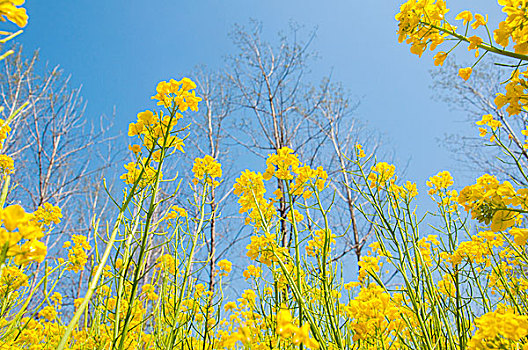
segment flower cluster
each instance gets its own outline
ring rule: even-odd
[[[16,264],[23,264],[35,261],[42,262],[46,256],[47,248],[39,239],[42,238],[43,234],[41,227],[32,220],[32,215],[25,212],[23,208],[19,205],[11,205],[0,211],[0,217],[3,227],[0,228],[0,245],[6,253],[6,257],[15,257]]]
[[[219,185],[219,182],[215,179],[221,177],[222,173],[221,164],[212,157],[207,155],[203,158],[196,158],[193,166],[192,171],[194,175],[193,183],[198,184],[201,180],[205,180],[208,185],[215,187]]]
[[[411,44],[411,52],[420,56],[429,47],[431,51],[435,50],[437,46],[443,43],[446,35],[441,33],[439,28],[450,30],[454,29],[445,20],[445,14],[450,10],[446,8],[446,2],[442,0],[435,1],[423,0],[409,0],[400,6],[400,12],[396,15],[396,19],[399,23],[398,26],[399,43],[406,41],[406,43]]]
[[[303,345],[309,349],[319,349],[319,343],[315,340],[309,336],[310,326],[307,322],[300,327],[296,326],[293,320],[289,309],[283,308],[277,313],[276,323],[277,323],[276,329],[276,333],[281,337],[287,339],[291,339],[291,343],[295,345]]]
[[[528,193],[526,189],[515,190],[510,182],[506,181],[501,184],[494,176],[486,174],[477,179],[476,184],[466,187],[460,192],[458,200],[465,210],[472,213],[472,218],[484,223],[487,225],[490,224],[490,229],[495,232],[499,231],[503,231],[513,226],[516,222],[520,222],[521,218],[521,214],[515,210],[511,210],[512,206],[521,206],[526,211],[526,197]]]
[[[147,162],[147,158],[142,157],[142,158],[135,162],[130,162],[125,165],[124,166],[127,171],[127,173],[122,174],[120,178],[127,184],[133,185],[133,184],[137,183],[140,188],[144,187],[150,184],[154,184],[156,180],[158,173],[155,166],[153,166]],[[163,178],[161,172],[159,174],[159,179]]]
[[[402,314],[408,314],[402,306],[400,294],[392,296],[381,287],[375,284],[371,284],[366,287],[361,289],[357,296],[344,306],[344,314],[352,321],[348,325],[354,333],[354,341],[365,341],[374,340],[378,332],[384,334],[387,338],[394,337],[400,331],[406,328],[401,317]],[[396,342],[393,346],[398,347]]]
[[[44,226],[48,226],[52,223],[59,224],[63,216],[62,213],[61,208],[57,206],[53,206],[52,204],[46,202],[37,209],[33,214],[33,220],[39,224]]]
[[[503,47],[508,47],[510,38],[513,43],[515,52],[521,54],[528,54],[528,32],[526,29],[528,26],[528,17],[526,13],[526,4],[524,0],[499,0],[498,3],[503,7],[502,11],[507,14],[506,19],[499,24],[499,28],[493,31],[495,43]]]
[[[502,126],[501,122],[497,120],[495,120],[491,114],[488,114],[483,116],[481,120],[476,122],[476,125],[481,126],[487,126],[495,133],[496,130]],[[482,137],[486,136],[488,132],[486,128],[480,127],[479,126],[480,136]],[[490,142],[493,142],[495,139],[495,135],[494,135],[490,138]]]
[[[284,247],[279,247],[276,241],[277,239],[275,234],[266,233],[263,235],[255,235],[251,237],[251,243],[248,244],[246,248],[247,250],[247,256],[251,259],[257,261],[266,265],[271,266],[273,262],[277,262],[279,258],[284,256],[288,253]]]
[[[220,270],[219,276],[228,276],[232,269],[232,263],[229,261],[225,259],[221,260],[217,263],[217,264]]]
[[[14,23],[20,27],[26,27],[28,20],[28,16],[26,12],[25,8],[19,7],[24,4],[25,0],[8,0],[0,2],[0,20],[4,21],[8,20]]]
[[[522,112],[527,110],[526,104],[528,97],[528,68],[523,71],[519,69],[513,72],[508,82],[505,87],[505,93],[497,93],[494,102],[499,109],[507,105],[506,111],[509,116],[513,116],[518,115]]]
[[[257,173],[245,170],[237,180],[234,186],[234,194],[239,196],[238,202],[240,206],[239,213],[248,213],[248,218],[246,218],[246,224],[253,223],[256,229],[264,226],[271,221],[276,214],[276,211],[273,205],[273,202],[269,201],[264,198],[266,191],[264,184],[264,179],[261,173]]]
[[[395,171],[395,166],[389,164],[385,162],[380,162],[371,168],[372,172],[368,175],[369,185],[372,188],[380,188],[385,186],[388,181],[394,182],[397,179],[394,177]]]
[[[512,348],[513,342],[516,342],[528,336],[528,316],[524,315],[518,315],[513,308],[503,308],[496,311],[487,313],[475,320],[475,325],[479,328],[469,342],[469,349],[478,349],[493,348],[497,349]]]
[[[319,255],[324,252],[328,256],[331,248],[331,244],[336,244],[336,235],[326,230],[315,230],[312,235],[312,239],[307,242],[306,251],[306,255],[314,257]]]
[[[67,241],[63,246],[65,248],[70,248],[68,252],[69,264],[68,269],[78,272],[84,269],[85,264],[87,263],[88,259],[87,251],[89,251],[91,247],[87,240],[86,236],[78,235],[73,235],[71,238],[71,242]]]
[[[291,186],[291,194],[295,196],[302,196],[306,199],[310,198],[313,194],[312,185],[320,191],[324,188],[328,176],[321,166],[314,170],[306,165],[302,165],[297,156],[293,154],[293,150],[287,147],[283,147],[278,150],[276,154],[270,154],[266,162],[267,168],[262,177],[267,181],[274,177],[280,180],[288,180],[293,182]],[[277,192],[277,197],[281,199],[282,193]]]
[[[183,78],[180,82],[172,79],[169,82],[165,81],[160,82],[156,88],[157,94],[151,98],[158,101],[158,105],[164,106],[169,110],[177,108],[179,110],[183,112],[189,109],[196,112],[198,109],[198,104],[202,99],[196,96],[193,90],[196,88],[196,84],[188,78]]]
[[[5,174],[9,174],[14,172],[14,160],[10,157],[6,155],[2,154],[0,154],[0,171]]]

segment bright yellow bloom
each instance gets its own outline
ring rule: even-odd
[[[509,45],[510,38],[514,44],[514,52],[520,54],[528,54],[528,32],[526,29],[528,25],[528,16],[526,16],[526,2],[523,0],[498,0],[499,4],[503,7],[502,11],[508,15],[503,22],[499,23],[499,28],[494,31],[494,39],[498,45],[505,47]]]
[[[255,173],[245,169],[234,185],[234,194],[240,197],[238,201],[240,208],[239,213],[248,213],[248,217],[246,220],[246,224],[253,223],[257,229],[261,227],[266,223],[270,222],[272,218],[276,215],[276,210],[272,202],[268,202],[264,197],[266,190],[264,184],[264,177],[259,173]]]
[[[277,320],[276,333],[280,336],[284,338],[290,338],[297,329],[292,323],[292,317],[289,309],[283,308],[277,314]]]
[[[434,57],[434,64],[437,66],[441,66],[445,63],[444,62],[448,55],[446,52],[442,51],[439,51]]]
[[[463,25],[465,25],[472,21],[473,20],[473,16],[471,12],[466,10],[458,14],[455,18],[455,20],[458,20],[463,19]]]
[[[145,284],[142,288],[142,292],[145,296],[147,300],[154,301],[158,299],[158,296],[155,292],[155,288],[153,285],[149,284]]]
[[[261,268],[257,267],[253,265],[249,265],[243,273],[245,280],[247,280],[250,278],[254,278],[256,279],[260,277],[262,272]]]
[[[207,184],[214,187],[219,186],[219,182],[215,179],[221,177],[222,173],[221,164],[212,157],[207,155],[203,158],[196,158],[193,166],[192,171],[194,175],[193,183],[197,184],[205,178]]]
[[[229,261],[225,259],[221,260],[217,263],[218,266],[221,271],[220,276],[227,276],[231,271],[232,267],[232,263]]]
[[[237,304],[234,302],[229,302],[224,305],[224,309],[226,312],[234,310],[237,308]]]
[[[528,85],[528,68],[522,73],[517,70],[511,75],[510,79],[505,88],[506,92],[505,94],[499,93],[496,96],[494,102],[499,109],[507,105],[506,111],[510,116],[517,115],[526,109],[525,101],[526,97],[526,93],[525,91]]]
[[[167,215],[166,219],[173,219],[181,217],[184,218],[188,216],[187,211],[183,208],[180,207],[176,205],[172,205],[174,206],[171,206],[171,210]]]
[[[25,9],[19,6],[23,5],[25,1],[23,0],[6,0],[0,2],[0,21],[4,21],[8,20],[16,24],[20,27],[24,27],[27,25],[28,17]]]
[[[267,164],[267,169],[263,176],[265,180],[269,180],[274,174],[278,179],[287,180],[293,180],[294,176],[291,172],[296,172],[297,168],[300,166],[300,162],[297,157],[297,156],[293,154],[293,150],[287,147],[281,147],[277,152],[277,154],[273,154],[269,156],[266,162]]]
[[[182,112],[188,109],[194,111],[198,110],[198,104],[202,99],[196,96],[193,90],[196,88],[196,84],[187,78],[183,78],[180,82],[172,79],[168,82],[164,81],[159,82],[156,89],[157,94],[151,98],[157,100],[158,100],[158,105],[162,105],[169,109],[176,107]]]
[[[306,251],[307,255],[315,257],[315,256],[320,255],[324,250],[327,257],[331,249],[331,245],[336,243],[336,235],[329,231],[323,230],[315,230],[312,235],[313,239],[307,242]]]
[[[10,157],[6,155],[2,154],[0,154],[0,169],[3,173],[8,174],[13,173],[14,171],[14,160]]]
[[[430,196],[431,195],[435,194],[441,190],[444,190],[448,188],[453,185],[453,178],[449,172],[447,171],[442,171],[437,174],[438,175],[433,176],[426,182],[427,186],[431,188],[429,191]]]
[[[459,71],[458,75],[463,79],[466,81],[469,79],[472,73],[472,68],[470,67],[466,67],[468,68],[460,68]]]
[[[356,144],[356,154],[358,158],[362,158],[366,156],[363,149],[361,144]]]
[[[62,304],[62,300],[63,298],[61,294],[57,292],[56,292],[50,297],[50,301],[54,303],[58,309]]]
[[[385,162],[380,162],[375,165],[371,170],[372,170],[368,177],[369,182],[370,182],[369,186],[372,188],[378,187],[377,188],[385,186],[386,182],[390,180],[394,177],[395,170],[395,166],[389,164]]]
[[[46,320],[51,321],[55,320],[57,316],[57,312],[54,307],[50,306],[46,306],[38,313],[39,317],[45,318]]]
[[[479,50],[479,44],[480,46],[483,42],[483,41],[480,37],[476,36],[473,36],[468,38],[469,42],[468,51],[475,50],[476,50],[475,55],[475,57],[478,57],[479,53],[478,48]]]
[[[73,235],[72,238],[73,245],[69,251],[68,254],[69,261],[70,263],[68,267],[69,270],[73,270],[74,272],[78,272],[84,269],[84,267],[88,259],[87,251],[92,248],[88,242],[86,237],[81,235]]]
[[[476,29],[480,26],[483,26],[487,24],[488,19],[488,15],[486,13],[486,17],[480,14],[475,14],[475,22],[470,26],[474,29]]]
[[[528,240],[528,229],[522,228],[512,227],[509,233],[514,237],[514,241],[517,245],[524,246]]]
[[[400,6],[400,11],[395,17],[398,22],[398,40],[400,43],[404,41],[411,45],[411,53],[421,56],[428,46],[432,51],[439,45],[444,42],[444,36],[436,27],[452,30],[452,27],[445,20],[445,14],[449,11],[446,7],[445,1],[435,1],[409,0]]]
[[[517,315],[513,308],[500,309],[494,312],[490,312],[480,317],[475,320],[475,325],[478,329],[468,344],[468,349],[480,349],[487,348],[488,341],[491,344],[495,343],[500,348],[509,348],[510,341],[518,341],[528,336],[528,316],[524,315]]]
[[[41,225],[49,226],[52,222],[56,224],[59,224],[63,216],[62,213],[61,208],[57,206],[53,206],[52,204],[46,202],[41,206],[33,214],[33,219]]]
[[[2,274],[0,280],[0,295],[2,296],[7,293],[15,291],[20,288],[25,286],[29,286],[28,281],[28,276],[24,274],[23,270],[17,267],[13,266],[5,266],[2,271]]]

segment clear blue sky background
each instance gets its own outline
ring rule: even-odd
[[[273,39],[279,30],[286,29],[291,19],[308,28],[319,28],[313,46],[322,57],[314,67],[314,72],[323,75],[332,71],[333,78],[343,82],[361,101],[359,116],[390,139],[402,163],[411,157],[411,162],[407,172],[409,179],[417,181],[422,189],[428,177],[443,169],[451,169],[454,165],[448,153],[438,145],[435,139],[457,130],[465,116],[449,111],[446,105],[431,100],[431,80],[428,70],[433,68],[432,55],[426,54],[421,59],[409,53],[409,46],[397,42],[395,15],[401,1],[380,0],[376,1],[343,0],[315,1],[240,0],[168,1],[109,0],[105,1],[71,0],[39,1],[29,0],[26,5],[30,18],[28,27],[19,41],[28,55],[39,47],[41,60],[52,66],[59,64],[66,74],[71,74],[73,86],[83,85],[83,95],[88,102],[87,114],[91,119],[103,114],[111,115],[115,105],[116,111],[116,123],[124,132],[128,123],[135,119],[136,113],[147,106],[157,81],[185,76],[196,64],[205,64],[213,68],[222,66],[224,56],[234,50],[228,35],[234,23],[247,24],[250,17],[262,21],[266,36]],[[494,14],[492,22],[503,18],[495,1],[484,2],[475,0],[448,1],[448,6],[453,8],[453,17],[462,7]],[[465,46],[458,51],[464,53]]]

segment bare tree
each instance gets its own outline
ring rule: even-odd
[[[316,34],[310,33],[304,41],[300,27],[291,24],[288,34],[280,34],[278,45],[272,45],[262,39],[261,23],[255,22],[250,30],[238,25],[231,35],[239,53],[231,57],[228,63],[227,73],[236,93],[234,100],[244,117],[237,118],[236,131],[232,133],[232,138],[257,157],[265,158],[269,152],[274,153],[283,147],[290,147],[309,165],[324,164],[327,171],[337,180],[332,183],[339,199],[333,205],[342,209],[332,217],[339,225],[339,231],[344,232],[345,246],[339,258],[353,251],[359,260],[363,246],[372,233],[372,229],[359,222],[354,207],[358,204],[352,190],[350,167],[356,144],[360,141],[369,147],[372,152],[377,151],[381,140],[353,115],[359,104],[339,85],[325,78],[318,88],[314,88],[310,74],[310,67],[316,55],[309,47]],[[277,210],[281,218],[282,246],[288,246],[287,227],[288,206],[285,196],[277,202]],[[285,181],[277,180],[277,188],[284,193]]]
[[[353,192],[354,183],[352,178],[353,164],[350,160],[355,158],[358,144],[363,146],[372,155],[379,152],[381,144],[381,136],[369,129],[366,124],[355,117],[356,110],[359,106],[359,101],[352,98],[350,93],[345,89],[341,83],[330,83],[326,78],[320,86],[319,90],[312,91],[313,104],[316,108],[316,113],[306,116],[318,127],[326,137],[322,152],[328,157],[318,157],[326,160],[325,166],[333,180],[331,184],[340,200],[334,201],[334,212],[332,217],[340,231],[344,233],[345,243],[341,253],[333,259],[339,259],[352,251],[355,253],[357,261],[359,261],[363,247],[373,234],[372,224],[362,220],[356,209],[358,202],[358,196]]]
[[[26,59],[19,47],[15,53],[3,61],[0,73],[0,98],[4,107],[3,116],[4,120],[16,110],[22,108],[21,112],[10,122],[11,131],[2,151],[12,157],[15,162],[15,170],[7,199],[7,203],[19,203],[28,211],[33,211],[47,202],[60,207],[63,215],[61,224],[44,238],[49,255],[61,256],[65,253],[59,249],[64,241],[70,238],[72,234],[82,234],[91,237],[93,217],[111,214],[106,210],[108,202],[107,196],[100,196],[104,192],[101,186],[104,170],[121,161],[122,153],[116,151],[113,146],[113,138],[107,137],[107,132],[111,125],[110,119],[102,116],[98,123],[89,123],[85,115],[86,105],[81,96],[81,89],[70,87],[70,78],[64,75],[58,66],[51,69],[39,64],[38,51]],[[79,291],[84,278],[82,274],[76,277]]]
[[[247,30],[241,26],[236,26],[231,36],[240,53],[231,57],[229,64],[228,75],[236,92],[235,101],[242,110],[251,112],[252,117],[241,118],[235,128],[241,132],[231,136],[249,151],[258,157],[265,158],[269,152],[276,153],[281,147],[289,147],[309,163],[313,162],[325,136],[310,120],[309,116],[315,112],[314,106],[308,106],[311,100],[307,93],[309,86],[305,76],[309,68],[309,62],[316,55],[308,49],[315,34],[308,35],[308,40],[304,41],[298,37],[299,27],[291,25],[288,35],[281,34],[278,45],[274,46],[261,39],[262,28],[260,23],[253,21],[253,28]],[[278,212],[281,219],[281,237],[283,247],[288,245],[287,228],[287,199],[283,196],[278,202]],[[277,180],[277,188],[284,194],[286,186],[284,180]]]

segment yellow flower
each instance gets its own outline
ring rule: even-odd
[[[78,298],[74,300],[74,307],[76,310],[80,307],[84,300],[84,298]]]
[[[516,220],[520,216],[517,213],[506,210],[499,210],[495,212],[492,218],[492,222],[490,227],[493,232],[503,231],[511,227],[515,224]]]
[[[281,147],[277,152],[277,154],[270,154],[266,162],[267,166],[267,169],[263,176],[265,180],[270,180],[273,175],[278,179],[285,180],[293,180],[294,176],[291,172],[295,173],[297,169],[300,165],[300,161],[294,153],[293,155],[293,150],[287,147]]]
[[[475,57],[478,57],[479,53],[478,52],[479,45],[481,45],[483,41],[480,37],[476,36],[473,36],[468,38],[469,42],[468,51],[472,50],[476,50],[475,55]]]
[[[394,177],[395,170],[395,166],[389,164],[385,162],[378,162],[371,170],[373,171],[369,174],[368,179],[370,183],[369,186],[372,188],[385,186],[386,182],[390,180]]]
[[[229,302],[225,304],[224,309],[226,312],[234,310],[237,308],[237,304],[234,302]]]
[[[313,239],[307,242],[306,251],[307,255],[315,257],[325,251],[326,255],[330,254],[331,245],[336,243],[336,235],[332,233],[328,230],[315,230],[312,235]],[[326,248],[325,250],[322,248]]]
[[[395,17],[398,22],[398,42],[406,41],[406,43],[411,44],[411,53],[421,56],[428,46],[433,50],[444,41],[444,37],[436,27],[452,30],[451,26],[445,21],[445,14],[450,10],[446,8],[445,1],[425,1],[409,0],[400,6],[400,11]]]
[[[444,62],[448,55],[446,52],[442,51],[439,51],[434,57],[434,62],[435,66],[441,66],[445,63]]]
[[[87,241],[87,237],[80,235],[73,235],[72,238],[73,245],[69,251],[68,254],[69,261],[70,263],[68,267],[69,270],[73,270],[74,272],[78,272],[84,269],[84,267],[88,259],[87,252],[91,247]]]
[[[472,68],[470,67],[466,67],[468,68],[460,68],[459,71],[459,76],[466,81],[470,78],[472,72]]]
[[[431,195],[435,194],[440,190],[446,189],[453,185],[454,181],[453,182],[453,177],[451,175],[448,171],[441,171],[436,175],[431,177],[426,183],[427,186],[431,188],[429,191],[430,196]]]
[[[151,98],[157,100],[158,100],[158,105],[163,105],[167,108],[177,107],[180,111],[184,111],[190,109],[194,111],[198,110],[198,104],[202,99],[196,96],[194,91],[190,91],[196,88],[196,84],[188,78],[183,78],[180,82],[172,79],[168,82],[164,81],[159,82],[156,89],[157,94]]]
[[[526,243],[528,239],[528,229],[522,228],[512,227],[509,233],[514,237],[514,240],[516,244],[522,246],[526,245]]]
[[[179,262],[179,261],[175,259],[172,255],[168,254],[165,254],[161,256],[156,260],[157,265],[155,267],[164,271],[169,273],[176,274],[176,270],[178,266]]]
[[[486,17],[485,17],[480,14],[475,14],[475,22],[471,25],[473,29],[477,29],[479,26],[483,26],[487,24],[488,19],[488,15],[486,13]]]
[[[277,313],[277,320],[276,333],[283,338],[287,338],[293,335],[297,329],[292,323],[292,317],[289,309],[283,308]]]
[[[220,276],[226,276],[230,273],[232,268],[232,264],[230,261],[223,259],[224,260],[220,260],[217,264],[219,268],[222,272],[221,271]]]
[[[3,21],[8,20],[16,24],[20,27],[24,27],[27,25],[28,17],[25,9],[20,7],[24,4],[25,0],[7,0],[0,2],[0,20]]]
[[[5,174],[9,174],[14,172],[14,160],[10,157],[6,155],[2,154],[0,154],[0,170],[4,172]]]
[[[494,39],[498,45],[505,47],[509,45],[509,39],[513,40],[515,53],[522,54],[528,54],[528,32],[525,30],[528,25],[528,18],[526,15],[526,2],[519,0],[499,0],[499,4],[503,7],[502,11],[508,15],[503,22],[499,23],[499,28],[494,31]]]
[[[133,136],[140,135],[142,132],[144,128],[144,124],[140,121],[141,122],[134,123],[130,123],[129,126],[128,136]]]
[[[62,295],[60,293],[56,292],[50,297],[50,299],[59,309],[61,304],[62,306]]]
[[[23,208],[19,205],[12,205],[7,207],[2,211],[0,215],[2,219],[5,228],[10,231],[14,231],[21,223],[25,222],[27,215]]]
[[[24,274],[23,270],[17,267],[13,266],[4,266],[0,280],[0,296],[5,294],[16,290],[24,286],[29,286],[28,281],[28,276]]]
[[[196,158],[193,166],[192,171],[194,175],[193,183],[197,184],[205,178],[206,183],[214,187],[218,186],[219,182],[215,179],[221,177],[222,173],[221,164],[212,157],[207,155],[203,158]]]
[[[141,150],[141,146],[136,144],[132,145],[129,145],[129,150],[133,152],[133,153],[137,155]]]
[[[310,325],[306,322],[304,325],[299,328],[296,328],[292,341],[293,344],[296,345],[302,344],[304,345],[309,349],[319,349],[319,345],[318,342],[311,338],[309,336]]]
[[[35,239],[27,241],[19,247],[17,252],[15,256],[15,263],[20,265],[21,264],[26,264],[34,261],[39,262],[43,261],[47,253],[47,248],[45,244]]]
[[[465,25],[473,20],[473,16],[471,12],[466,10],[458,14],[455,18],[455,20],[458,20],[463,19],[463,25]]]
[[[137,115],[138,123],[140,123],[143,125],[152,125],[158,122],[158,116],[153,112],[149,110],[144,110],[146,111],[140,112]]]
[[[146,297],[147,301],[148,300],[154,301],[158,299],[158,295],[155,292],[155,288],[153,285],[149,284],[145,284],[142,288],[142,292]]]
[[[356,147],[356,154],[358,158],[362,158],[366,156],[363,150],[362,145],[358,143],[355,147]]]
[[[44,318],[49,321],[54,321],[57,316],[57,311],[51,306],[45,306],[38,314],[38,316]]]
[[[45,225],[47,226],[51,224],[51,222],[58,224],[60,223],[62,217],[63,217],[62,213],[61,208],[57,206],[53,206],[52,204],[46,202],[41,206],[33,214],[33,219],[41,225]]]
[[[524,315],[517,315],[513,308],[506,308],[504,309],[499,309],[493,312],[489,312],[480,317],[475,320],[475,326],[478,328],[468,345],[470,349],[486,349],[489,341],[490,343],[495,340],[496,340],[504,345],[496,348],[507,348],[505,347],[511,343],[507,341],[517,341],[528,336],[528,316]],[[501,340],[506,340],[506,342],[501,342]]]
[[[255,278],[259,278],[261,275],[262,271],[260,268],[253,265],[249,265],[245,271],[243,273],[245,280],[247,280],[252,277]]]

